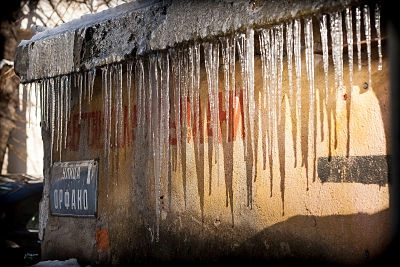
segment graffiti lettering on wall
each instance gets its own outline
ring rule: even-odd
[[[104,116],[102,111],[92,111],[90,112],[83,112],[80,114],[73,114],[72,118],[69,122],[67,148],[72,151],[77,151],[82,143],[89,149],[99,149],[103,148],[103,142],[104,120]],[[244,138],[243,103],[243,92],[241,91],[236,97],[231,91],[229,110],[223,108],[223,105],[219,105],[219,129],[220,143],[222,140],[222,131],[221,127],[226,127],[229,118],[228,136],[227,139],[230,142],[234,141],[239,137]],[[132,109],[131,115],[127,106],[124,106],[122,112],[122,132],[119,136],[117,142],[110,142],[110,146],[119,148],[132,146],[135,139],[135,130],[137,126],[137,108],[135,104]],[[200,107],[200,117],[195,116],[193,120],[196,121],[198,118],[200,129],[200,142],[208,141],[204,137],[204,131],[208,136],[212,136],[211,118],[210,111],[210,107],[208,104],[208,111],[205,118],[203,118],[203,112]],[[190,114],[191,104],[188,98],[186,112],[181,111],[181,120],[187,119],[186,125],[191,126],[192,131],[188,131],[187,142],[189,142],[196,136],[196,125],[192,123]],[[169,142],[172,146],[177,144],[176,133],[177,129],[173,114],[170,117],[170,137]],[[113,108],[111,111],[111,121],[114,122],[118,112]],[[221,91],[219,94],[219,101],[223,103]],[[115,138],[114,131],[110,138]],[[204,130],[204,124],[208,127]],[[79,115],[82,118],[79,120]]]

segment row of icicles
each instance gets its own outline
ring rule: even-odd
[[[309,85],[309,114],[315,113],[314,62],[314,34],[320,34],[325,78],[325,103],[335,99],[329,91],[329,39],[330,43],[334,75],[334,86],[339,90],[344,86],[343,73],[343,61],[344,31],[346,35],[350,87],[353,79],[353,46],[357,49],[358,69],[361,70],[361,38],[363,34],[367,49],[369,81],[371,85],[371,25],[370,7],[366,5],[361,7],[347,8],[342,12],[320,15],[318,19],[320,33],[313,33],[314,17],[297,18],[278,25],[254,30],[250,28],[244,33],[238,33],[219,38],[219,42],[196,42],[184,48],[172,48],[122,63],[116,63],[101,67],[102,81],[102,120],[104,156],[107,162],[103,167],[109,169],[110,153],[124,137],[124,127],[134,128],[136,145],[146,143],[149,151],[147,161],[151,163],[153,169],[148,171],[148,177],[154,177],[156,206],[156,239],[158,240],[160,217],[160,195],[166,185],[161,183],[171,170],[176,170],[179,164],[183,164],[182,155],[186,147],[186,135],[191,134],[193,138],[195,153],[199,153],[202,141],[203,128],[200,95],[200,78],[201,62],[204,62],[207,80],[209,119],[211,131],[208,142],[214,159],[210,164],[218,166],[220,142],[232,142],[233,112],[241,102],[237,101],[242,93],[243,141],[246,165],[254,168],[257,160],[256,137],[262,132],[263,157],[276,155],[277,128],[282,121],[283,72],[288,71],[288,99],[293,112],[297,117],[297,128],[301,128],[302,92],[301,82],[302,74],[301,58],[304,44],[307,80]],[[69,128],[71,121],[72,99],[71,88],[78,89],[79,121],[81,117],[83,100],[91,101],[93,97],[93,87],[96,74],[96,69],[80,73],[75,73],[25,84],[24,89],[34,91],[37,100],[36,107],[40,106],[42,126],[50,132],[53,150],[58,151],[60,162],[63,149],[67,149]],[[258,36],[262,73],[263,82],[260,103],[256,100],[254,67],[255,49],[255,36]],[[382,69],[380,6],[376,5],[374,9],[374,22],[379,59],[378,68]],[[315,180],[316,149],[314,140],[308,143],[313,165],[312,172]],[[236,87],[235,60],[239,59],[241,87]],[[226,133],[221,130],[221,110],[225,110]],[[308,128],[314,131],[315,125],[314,116],[310,116]],[[254,119],[260,114],[266,117],[258,127]],[[127,122],[124,113],[124,99],[128,99],[127,103],[128,117]],[[223,85],[219,91],[220,66],[222,66]],[[175,149],[171,150],[170,137],[176,137]],[[251,189],[248,189],[248,205],[251,206]],[[53,151],[50,151],[52,163],[54,159]],[[282,69],[286,59],[287,70]],[[135,97],[136,103],[131,102],[131,97]],[[171,123],[175,124],[175,130],[171,129]],[[204,59],[200,58],[202,48]],[[304,36],[302,41],[302,27]]]

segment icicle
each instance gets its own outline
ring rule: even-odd
[[[83,89],[83,85],[82,83],[83,77],[82,79],[82,74],[78,74],[78,78],[79,84],[78,83],[79,93],[79,124],[81,123],[81,119],[82,105],[83,91],[82,93]]]
[[[110,147],[110,142],[109,129],[111,126],[109,122],[109,118],[111,115],[109,112],[109,106],[112,104],[110,103],[109,88],[108,90],[109,84],[108,80],[109,78],[109,68],[110,67],[106,66],[102,68],[102,83],[103,105],[103,112],[104,116],[103,117],[104,129],[103,134],[104,132],[103,140],[104,150],[104,154],[106,158],[106,162],[105,166],[108,166],[108,158]]]
[[[46,80],[44,80],[38,85],[40,86],[40,90],[41,94],[40,93],[41,100],[40,98],[41,106],[41,121],[42,127],[46,128],[46,110],[47,108],[46,103],[49,103],[47,102],[46,101],[46,90],[45,83],[46,85]]]
[[[41,121],[42,115],[42,106],[41,99],[42,93],[40,89],[40,85],[36,82],[32,82],[32,87],[33,85],[35,89],[36,101],[36,118]]]
[[[266,90],[267,86],[266,75],[267,70],[266,69],[266,59],[265,38],[264,36],[265,30],[261,30],[259,36],[260,53],[261,65],[263,81],[262,100],[262,108],[265,109],[266,107],[266,99],[267,101],[266,94]]]
[[[327,32],[328,34],[327,23],[327,15],[323,14],[320,20],[320,25],[321,41],[322,45],[323,61],[323,65],[325,80],[325,104],[327,105],[329,102],[329,80],[328,76],[329,66],[329,60],[328,41],[328,37]]]
[[[84,99],[88,99],[87,96],[88,95],[87,88],[87,71],[85,71],[81,73],[82,77],[82,92],[83,90],[82,97]]]
[[[202,44],[204,48],[205,66],[207,74],[208,89],[209,101],[211,116],[212,138],[215,157],[215,163],[219,162],[218,161],[219,149],[219,134],[218,130],[219,122],[218,83],[218,78],[219,56],[219,43],[214,43],[207,42]]]
[[[230,63],[230,51],[231,45],[230,47],[229,40],[231,40],[227,37],[220,37],[222,57],[222,61],[224,74],[224,103],[226,114],[226,140],[228,143],[229,137],[229,129],[230,121],[229,123],[230,117],[229,115],[230,111],[229,103],[230,81],[230,69],[229,71]]]
[[[89,82],[90,84],[89,76],[89,72],[91,71],[85,71],[84,74],[84,88],[85,92],[84,94],[87,101],[88,103],[90,100],[90,93]]]
[[[122,83],[123,79],[123,75],[122,64],[120,63],[116,65],[117,77],[117,101],[118,129],[118,141],[116,141],[117,146],[118,148],[118,142],[119,144],[122,140],[123,134],[123,87]]]
[[[370,16],[370,12],[369,7],[368,5],[364,5],[363,13],[364,17],[363,16],[364,22],[364,26],[365,34],[367,49],[368,68],[369,86],[372,86],[371,71],[372,73],[371,66],[371,35]]]
[[[63,104],[63,96],[64,98],[63,90],[61,82],[61,77],[59,76],[55,78],[54,77],[55,83],[56,92],[57,104],[56,102],[57,116],[56,122],[57,126],[57,149],[55,150],[59,151],[59,160],[61,160],[62,141],[63,139],[63,112],[62,108]]]
[[[274,141],[276,140],[277,133],[278,115],[277,101],[278,93],[277,95],[278,77],[278,56],[279,52],[277,51],[278,47],[276,37],[277,36],[276,31],[276,27],[271,30],[271,46],[270,50],[271,54],[271,77],[270,75],[271,81],[271,88],[270,86],[271,94],[271,99],[272,119],[271,130],[272,134],[271,147],[272,151],[275,151]],[[274,152],[271,154],[275,154]]]
[[[58,85],[58,77],[54,77],[56,78],[52,78],[53,82],[53,92],[55,99],[55,103],[54,110],[55,114],[54,119],[54,135],[55,151],[58,151],[59,131],[60,133],[58,119],[60,116],[60,111],[58,107],[59,107],[60,97],[59,91],[60,89]]]
[[[313,41],[314,43],[313,36],[313,31],[312,18],[306,18],[305,21],[305,41],[306,63],[306,67],[308,80],[310,88],[310,103],[312,108],[315,103],[315,99],[314,78],[314,52]],[[310,107],[311,114],[313,114],[313,111]]]
[[[240,64],[241,66],[241,73],[243,93],[244,123],[244,147],[246,164],[246,168],[249,168],[250,173],[254,173],[252,169],[254,167],[255,159],[255,120],[257,116],[255,114],[254,77],[254,29],[248,28],[245,34],[238,35],[237,44]],[[248,206],[252,202],[251,197],[251,192],[248,192]]]
[[[293,22],[294,21],[290,20],[286,23],[286,44],[287,62],[288,74],[289,94],[289,102],[291,107],[293,107],[294,103],[293,82],[293,73],[292,75],[293,61]]]
[[[249,127],[247,126],[248,120],[248,107],[247,103],[248,99],[247,92],[248,94],[247,86],[248,78],[247,80],[246,71],[246,64],[247,66],[246,59],[246,50],[247,46],[245,44],[246,39],[244,34],[239,34],[237,39],[237,43],[239,59],[241,67],[241,74],[243,93],[243,103],[244,109],[243,113],[244,121],[244,137],[245,135],[244,142],[244,151],[247,151],[247,145],[248,147],[247,138],[249,135]]]
[[[181,50],[180,57],[180,76],[181,100],[182,98],[181,104],[181,108],[182,116],[180,116],[181,122],[181,130],[180,128],[182,135],[182,153],[185,153],[187,140],[187,115],[188,107],[187,109],[188,91],[188,82],[189,78],[188,71],[189,64],[188,57],[188,52],[187,48],[185,48]],[[182,164],[186,164],[186,162],[182,162]]]
[[[53,158],[54,142],[55,126],[56,106],[56,99],[55,92],[54,79],[52,78],[50,78],[50,87],[48,88],[50,96],[51,96],[51,101],[50,120],[50,126],[51,138],[50,155],[51,153],[50,160],[51,165],[53,162]]]
[[[65,99],[65,106],[64,104],[65,110],[65,127],[64,144],[64,148],[66,148],[67,140],[68,126],[68,122],[70,118],[70,108],[71,90],[71,79],[70,74],[68,77],[67,75],[64,81],[64,82],[66,90]]]
[[[231,135],[230,133],[230,129],[233,129],[232,123],[233,123],[231,118],[230,117],[231,109],[236,110],[236,108],[231,106],[231,102],[234,107],[234,99],[230,100],[231,97],[236,90],[235,87],[235,75],[236,77],[235,68],[235,61],[236,49],[235,51],[236,43],[236,39],[235,35],[230,35],[232,36],[227,37],[228,45],[228,51],[227,49],[228,54],[227,54],[229,65],[228,65],[230,81],[229,90],[227,93],[229,94],[226,100],[227,102],[228,100],[227,110],[228,108],[227,117],[227,138],[229,138],[229,135],[233,136],[233,132]]]
[[[42,103],[43,111],[42,109],[43,114],[42,121],[46,130],[48,130],[49,126],[48,113],[49,113],[50,105],[50,98],[48,94],[49,79],[45,79],[41,84],[42,89],[40,90],[44,92],[42,99]]]
[[[161,214],[160,194],[161,192],[161,163],[162,148],[160,144],[160,115],[159,98],[160,98],[157,62],[157,58],[153,55],[149,55],[149,96],[150,96],[148,100],[151,107],[149,115],[150,123],[150,129],[149,129],[151,136],[151,147],[153,164],[154,178],[155,191],[156,209],[156,234],[155,239],[157,243],[159,240],[159,233]]]
[[[47,79],[46,80],[45,87],[46,93],[46,97],[45,101],[46,105],[45,116],[46,121],[45,122],[46,126],[46,130],[50,130],[51,128],[51,108],[52,104],[51,95],[51,78]]]
[[[310,150],[312,154],[313,170],[313,178],[315,174],[316,145],[315,144],[316,135],[315,130],[315,122],[314,118],[315,112],[315,99],[314,76],[314,50],[313,43],[314,45],[313,34],[313,23],[312,18],[305,18],[305,42],[306,64],[307,77],[309,84],[309,135],[311,135],[312,139],[310,143]]]
[[[189,113],[190,119],[190,123],[188,126],[192,131],[192,137],[194,134],[193,130],[194,118],[194,90],[195,84],[194,70],[195,72],[194,65],[194,47],[195,46],[191,45],[188,48],[188,72],[189,82],[188,91],[190,107],[190,115]]]
[[[218,75],[219,67],[219,42],[214,44],[212,54],[213,52],[212,69],[212,75],[214,98],[214,112],[212,116],[214,117],[213,132],[216,132],[215,137],[213,133],[213,139],[215,147],[214,146],[216,158],[215,159],[215,163],[218,163],[219,159],[218,160],[219,154],[219,124],[220,126],[219,119],[219,103],[218,90],[219,86],[218,83],[219,79]]]
[[[380,29],[381,23],[381,18],[380,9],[380,5],[377,3],[375,7],[375,27],[377,35],[377,39],[378,45],[377,44],[378,50],[379,61],[378,64],[378,70],[382,70],[382,57],[381,38],[381,27]]]
[[[106,151],[108,152],[107,157],[107,166],[109,166],[110,152],[112,145],[112,139],[111,141],[112,133],[112,113],[113,101],[112,103],[113,95],[113,81],[114,67],[115,66],[111,65],[107,67],[108,71],[108,75],[107,79],[108,83],[107,87],[108,91],[107,97],[108,96],[107,102],[108,106],[107,105],[108,112],[107,110],[108,116],[107,118],[108,122],[108,129],[107,127],[108,132],[107,137],[108,137],[108,141],[109,149]]]
[[[281,122],[282,112],[281,104],[282,102],[282,84],[283,62],[283,41],[284,43],[283,36],[283,26],[282,24],[275,27],[275,34],[276,56],[276,65],[277,69],[276,86],[277,102],[278,120],[278,124],[279,126]]]
[[[143,93],[144,95],[144,68],[143,63],[141,59],[136,60],[135,69],[135,83],[136,95],[137,117],[137,121],[138,135],[141,136],[144,134],[144,98]]]
[[[194,109],[195,115],[194,113],[196,131],[195,132],[195,144],[197,148],[197,155],[201,154],[200,153],[200,115],[201,117],[200,110],[200,43],[195,43],[194,46],[194,78],[195,76],[194,85]]]
[[[128,120],[127,125],[128,129],[131,129],[131,100],[132,102],[131,97],[132,79],[133,61],[128,61],[126,65],[126,76],[127,90],[128,108]]]
[[[271,81],[272,79],[270,75],[272,72],[272,49],[273,49],[271,41],[271,29],[263,29],[260,36],[262,45],[261,47],[262,55],[262,62],[263,84],[263,89],[264,99],[266,105],[268,132],[268,155],[271,156],[272,154],[274,136],[273,125],[275,120],[274,119],[275,110],[274,105],[272,87]]]
[[[45,120],[46,130],[50,130],[51,126],[51,107],[52,103],[51,98],[51,79],[49,78],[50,79],[46,79],[45,83],[46,97],[45,101],[46,105],[45,114]]]
[[[184,69],[183,62],[183,52],[181,48],[177,50],[177,79],[176,83],[177,87],[176,92],[176,98],[175,98],[177,110],[176,117],[177,146],[179,146],[179,148],[177,152],[177,165],[181,165],[180,164],[182,160],[182,150],[185,148],[182,148],[182,141],[185,137],[182,135],[182,131],[184,127],[182,117],[186,114],[181,112],[185,112],[182,107],[182,99],[183,93],[185,89],[183,85],[184,85],[184,82],[180,79],[183,79],[184,72],[183,67]]]
[[[96,75],[96,68],[92,68],[89,72],[88,83],[89,90],[90,94],[89,92],[89,97],[90,101],[92,100],[93,96],[93,90],[94,82]]]
[[[41,119],[41,127],[46,127],[45,120],[45,109],[47,108],[45,102],[46,96],[46,92],[44,84],[45,84],[45,80],[44,79],[41,83],[37,83],[37,86],[39,86],[40,94],[40,99],[41,115],[40,113]]]
[[[161,156],[161,160],[165,166],[164,167],[164,171],[161,175],[166,179],[168,177],[169,169],[169,157],[170,153],[169,148],[169,140],[170,136],[169,127],[169,117],[170,112],[169,95],[169,74],[169,58],[167,53],[158,53],[158,63],[160,71],[160,87],[161,91],[160,95],[161,99],[160,104],[160,132],[161,142],[160,147],[162,150]]]
[[[300,130],[301,128],[301,115],[302,117],[301,111],[302,107],[301,106],[301,57],[301,23],[300,19],[295,19],[294,22],[294,52],[295,60],[296,80],[297,90],[296,94],[297,102],[296,104],[297,108],[297,112],[298,126]]]
[[[54,92],[56,95],[56,103],[57,121],[56,120],[57,128],[57,134],[56,147],[56,151],[62,150],[59,147],[61,138],[60,137],[60,133],[61,133],[60,129],[61,123],[60,125],[59,120],[61,117],[61,108],[60,110],[61,102],[61,92],[59,92],[63,89],[60,86],[59,81],[59,77],[55,77],[57,78],[54,78],[55,82]]]
[[[32,85],[28,84],[23,87],[25,87],[25,91],[27,95],[27,102],[26,109],[28,113],[28,127],[30,127],[31,121],[31,111],[32,107],[31,90],[31,86]]]
[[[246,58],[247,66],[247,77],[248,81],[247,83],[248,87],[249,107],[250,124],[251,124],[250,128],[252,137],[251,138],[253,144],[254,142],[254,130],[255,110],[255,103],[254,94],[255,96],[254,87],[254,30],[252,29],[247,29],[246,35],[247,49],[246,47],[247,55],[246,53],[247,60]],[[254,144],[253,147],[254,149]]]
[[[107,85],[108,85],[107,80],[107,67],[104,66],[101,70],[102,70],[102,88],[103,112],[103,128],[104,126],[103,136],[104,154],[106,154],[107,150],[106,140],[107,136],[107,131],[108,123],[107,125],[108,120],[107,119],[108,113],[107,104],[106,102],[108,98],[108,94]]]
[[[64,119],[65,121],[64,115],[65,117],[64,110],[64,99],[65,97],[64,92],[65,90],[63,80],[64,82],[64,76],[62,76],[59,81],[60,90],[59,95],[60,93],[60,100],[59,104],[60,104],[58,108],[60,110],[59,125],[60,123],[59,130],[60,128],[59,137],[60,135],[59,142],[59,149],[60,153],[59,157],[61,162],[61,154],[63,141],[63,137],[64,131],[63,133]]]
[[[361,11],[359,7],[356,7],[355,12],[356,10],[356,39],[357,47],[358,65],[358,70],[360,70],[362,69],[361,52]]]
[[[34,87],[35,93],[35,116],[37,120],[38,118],[38,111],[39,107],[41,109],[40,103],[40,99],[39,95],[40,91],[39,92],[38,87],[36,83],[29,83]]]
[[[230,68],[231,86],[231,91],[234,92],[235,92],[235,98],[238,93],[236,90],[236,85],[235,87],[236,81],[236,58],[235,60],[236,54],[236,36],[234,35],[233,34],[230,38],[230,63],[229,70]],[[234,99],[233,102],[233,109],[236,110],[235,103]]]
[[[267,56],[269,49],[269,44],[267,44],[267,34],[269,35],[268,30],[262,29],[259,35],[260,50],[261,58],[262,75],[263,81],[262,99],[262,103],[263,119],[261,120],[262,138],[263,147],[264,151],[267,151],[267,146],[269,150],[269,133],[268,129],[269,121],[269,105],[267,105],[267,94],[267,86],[269,89],[268,79],[269,71],[267,67]],[[266,169],[266,158],[264,155],[263,162],[263,169]]]
[[[85,83],[86,95],[85,93],[86,97],[87,103],[89,103],[91,99],[91,95],[90,84],[91,81],[89,80],[91,79],[90,76],[90,70],[89,70],[85,72]]]
[[[142,62],[139,58],[136,62],[135,67],[135,78],[134,78],[136,94],[136,105],[137,129],[141,129],[142,121],[142,93],[143,81],[142,83],[143,75],[143,64]],[[142,131],[138,131],[138,133],[141,132]]]
[[[119,118],[120,110],[119,101],[120,97],[119,95],[120,91],[119,78],[120,78],[119,71],[119,64],[116,64],[112,66],[113,68],[111,81],[112,85],[110,85],[111,88],[114,84],[116,89],[115,91],[114,102],[115,100],[114,107],[115,116],[114,127],[114,140],[115,148],[119,147],[118,146],[119,126]]]
[[[176,148],[176,152],[177,156],[175,159],[174,170],[176,170],[177,162],[180,162],[181,148],[181,125],[180,98],[181,93],[180,82],[180,71],[179,56],[180,50],[176,51],[176,50],[172,48],[169,50],[169,54],[172,61],[172,71],[174,76],[173,77],[175,87],[173,100],[174,104],[174,113],[175,127],[177,143]]]
[[[353,85],[353,36],[352,17],[352,13],[351,8],[346,8],[345,21],[347,45],[348,53],[348,59],[349,73],[350,87],[350,91]]]
[[[332,57],[334,66],[335,80],[335,87],[340,90],[343,86],[343,41],[342,24],[342,20],[341,13],[337,12],[331,14],[331,28],[332,50]]]
[[[44,127],[43,120],[44,122],[44,102],[45,92],[43,84],[45,82],[43,81],[40,83],[36,82],[34,86],[39,89],[37,90],[41,93],[39,94],[40,100],[39,98],[40,104],[40,117],[41,127]]]
[[[256,152],[255,143],[255,120],[259,118],[256,114],[255,103],[254,77],[254,31],[252,28],[248,28],[246,32],[246,47],[247,45],[246,52],[246,73],[248,81],[247,84],[248,108],[249,118],[248,116],[249,121],[250,133],[251,149],[253,164],[256,163],[255,158],[256,160],[255,150]],[[280,38],[282,42],[280,49],[279,49],[281,53],[280,58],[281,59],[280,63],[282,63],[283,41],[283,27],[279,27],[280,29]],[[282,85],[282,79],[280,83]],[[282,75],[279,76],[282,77]]]

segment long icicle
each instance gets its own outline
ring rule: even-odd
[[[286,47],[287,61],[288,75],[289,95],[289,103],[291,107],[291,109],[294,105],[293,81],[293,75],[292,71],[293,67],[293,22],[294,21],[290,20],[286,23]]]
[[[378,64],[378,70],[382,70],[382,54],[381,35],[381,21],[380,4],[378,3],[376,3],[375,10],[375,26],[377,37],[378,46],[377,44],[378,50],[378,55],[379,59]]]
[[[199,44],[198,42],[194,44],[194,69],[195,67],[194,74],[195,79],[194,84],[194,106],[195,116],[194,114],[195,122],[195,141],[197,149],[197,155],[200,155],[200,142],[201,138],[200,119],[200,115],[201,117],[200,110],[200,62],[200,42]]]
[[[219,57],[219,44],[217,43],[205,42],[207,43],[203,43],[205,58],[205,63],[207,75],[208,88],[209,102],[211,117],[212,139],[214,154],[215,163],[219,163],[218,162],[219,149],[218,151],[219,144],[219,135],[218,131],[219,119],[219,114],[218,110],[219,106],[218,99],[218,69],[219,65],[218,61]],[[218,178],[220,176],[217,174]],[[219,178],[218,183],[219,185]]]
[[[329,71],[329,59],[328,40],[328,36],[327,19],[327,15],[325,14],[324,13],[320,19],[320,28],[321,40],[322,48],[323,62],[323,66],[325,82],[325,105],[328,105],[329,101],[329,75],[328,77]]]
[[[269,35],[268,30],[264,29],[260,31],[259,37],[260,49],[263,84],[262,97],[262,120],[261,122],[263,150],[263,169],[266,170],[266,159],[267,149],[269,149],[269,132],[268,130],[270,114],[269,110],[269,106],[267,101],[269,101],[269,96],[267,99],[267,95],[269,95],[269,87],[268,80],[269,70],[267,67],[267,57],[269,49],[269,44],[267,44],[267,34]]]
[[[247,138],[249,135],[249,128],[247,125],[248,120],[247,95],[247,83],[248,81],[246,77],[246,49],[247,47],[245,41],[245,34],[238,34],[237,41],[237,47],[239,58],[241,69],[241,73],[243,96],[243,105],[244,129],[244,151],[247,151],[247,145],[248,147]]]
[[[370,12],[369,7],[368,5],[364,5],[363,11],[363,15],[365,36],[367,48],[368,71],[368,81],[369,86],[372,86],[372,79],[371,74],[372,76],[371,59],[371,35],[370,16]]]
[[[247,86],[247,90],[248,104],[247,102],[249,125],[250,137],[252,158],[254,161],[255,157],[255,124],[254,120],[257,119],[255,115],[255,102],[254,79],[254,31],[252,28],[248,28],[246,32],[246,47],[247,45],[246,52],[246,68]]]
[[[314,48],[313,43],[314,45],[313,32],[313,21],[311,17],[305,19],[305,42],[306,62],[306,66],[307,76],[309,84],[309,96],[310,102],[309,107],[309,135],[312,139],[310,143],[310,148],[312,159],[313,168],[312,169],[312,173],[313,181],[315,181],[316,169],[316,148],[315,117],[315,99],[314,76]]]
[[[352,89],[353,83],[353,36],[352,17],[352,12],[351,8],[346,8],[345,18],[346,36],[347,41],[348,57],[349,78],[350,86],[350,90]]]
[[[223,70],[224,74],[224,103],[226,114],[226,141],[229,141],[229,121],[230,117],[229,114],[230,110],[229,103],[230,81],[230,76],[229,78],[230,72],[229,68],[230,66],[230,50],[229,37],[220,37],[222,57]]]
[[[355,14],[356,22],[356,36],[357,52],[358,64],[358,68],[359,72],[362,68],[361,51],[361,11],[359,7],[356,7],[355,11],[356,15]]]
[[[299,134],[301,132],[302,122],[302,112],[301,114],[302,109],[301,96],[302,96],[301,91],[302,91],[301,84],[301,68],[302,70],[301,63],[301,23],[300,19],[296,19],[295,21],[294,19],[294,31],[293,29],[294,37],[294,52],[295,62],[296,78],[296,82],[297,88],[296,95],[297,119],[297,123],[299,131],[298,130]]]

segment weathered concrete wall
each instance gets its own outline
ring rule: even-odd
[[[207,74],[202,60],[200,87],[202,128],[204,137],[199,148],[195,146],[193,132],[188,132],[186,142],[182,143],[182,156],[177,155],[175,110],[171,106],[170,127],[170,151],[173,159],[169,176],[162,176],[160,185],[154,176],[151,143],[154,139],[140,136],[137,121],[136,76],[132,76],[132,92],[129,98],[125,69],[130,59],[123,61],[123,139],[116,143],[104,144],[106,124],[104,120],[104,70],[114,64],[107,65],[97,71],[92,100],[81,98],[78,86],[71,86],[71,118],[69,122],[66,147],[58,150],[51,140],[63,135],[44,127],[43,136],[45,147],[45,189],[41,212],[43,259],[64,259],[75,257],[83,263],[93,265],[119,265],[130,263],[187,261],[192,262],[232,262],[265,260],[276,263],[305,261],[338,264],[356,264],[368,262],[382,255],[391,242],[391,211],[389,206],[390,186],[389,181],[391,145],[389,99],[389,66],[385,45],[382,70],[378,70],[378,53],[373,49],[371,65],[372,84],[369,84],[369,75],[364,44],[362,71],[354,69],[353,86],[348,85],[348,65],[344,64],[345,87],[341,88],[325,106],[325,84],[322,55],[315,53],[315,113],[315,131],[309,128],[312,119],[308,114],[311,101],[303,56],[301,127],[289,101],[287,67],[284,61],[282,96],[282,123],[277,126],[273,154],[267,155],[263,149],[263,130],[260,116],[251,118],[260,129],[255,136],[256,158],[249,161],[243,142],[243,104],[239,94],[233,99],[239,106],[234,111],[237,116],[232,118],[236,138],[227,142],[224,133],[226,122],[221,119],[218,161],[213,154],[210,128]],[[51,214],[49,200],[52,162],[95,159],[99,161],[98,186],[98,209],[95,217],[56,216]],[[260,55],[255,54],[255,96],[261,94],[263,82]],[[236,60],[236,89],[242,90],[240,61]],[[219,92],[223,92],[224,81],[222,67],[219,71]],[[334,92],[334,74],[332,65],[329,73],[330,89]],[[111,125],[115,125],[117,105],[112,105]],[[32,78],[26,75],[25,81],[42,78],[41,74]],[[118,95],[119,86],[113,86],[112,95]],[[130,121],[127,109],[130,104],[133,112]],[[261,106],[261,100],[256,97],[257,107]],[[146,68],[148,57],[143,55]],[[310,146],[315,141],[315,152]],[[30,56],[26,50],[24,57]]]
[[[145,160],[149,151],[144,147],[139,151],[133,151],[133,144],[127,141],[118,148],[111,148],[109,160],[104,153],[101,128],[90,131],[88,127],[98,120],[100,126],[102,109],[101,82],[96,78],[93,100],[83,106],[81,124],[78,124],[77,92],[73,93],[75,101],[73,123],[69,129],[70,142],[60,158],[55,151],[55,161],[68,161],[98,159],[100,164],[98,196],[98,213],[96,218],[59,217],[48,214],[42,245],[44,259],[52,259],[74,257],[91,264],[107,264],[133,261],[206,260],[241,257],[252,260],[261,259],[292,259],[321,260],[336,263],[361,263],[375,258],[383,253],[391,238],[389,200],[387,145],[390,141],[388,99],[388,67],[385,59],[382,71],[373,71],[374,85],[364,90],[363,86],[368,77],[368,73],[360,72],[355,75],[351,98],[350,123],[347,130],[346,101],[341,94],[337,96],[336,125],[328,129],[326,116],[322,111],[318,113],[317,138],[317,175],[314,180],[312,173],[312,152],[305,149],[300,154],[307,132],[303,129],[297,141],[298,150],[294,152],[292,123],[286,99],[284,118],[285,123],[278,131],[279,141],[283,146],[272,157],[272,175],[262,168],[262,150],[259,146],[257,177],[249,181],[246,172],[242,139],[220,145],[219,163],[209,170],[208,143],[201,147],[202,154],[195,156],[193,139],[186,144],[186,174],[179,168],[171,173],[169,184],[164,179],[159,241],[155,242],[156,228],[155,216],[157,209],[154,177],[145,177],[146,170],[141,173],[134,169],[138,153]],[[332,159],[328,164],[325,159],[329,153],[328,135],[334,135],[335,130],[338,134],[331,141]],[[206,78],[203,72],[201,90],[206,97]],[[350,139],[350,156],[346,159],[346,147],[349,132]],[[322,77],[320,61],[316,66],[316,77]],[[50,174],[46,174],[47,187],[51,183]],[[323,81],[318,81],[315,88],[323,88]],[[257,76],[256,87],[262,84]],[[257,70],[260,63],[256,57]],[[201,104],[206,108],[207,100]],[[46,206],[44,212],[51,213]],[[376,70],[376,60],[372,67]]]

